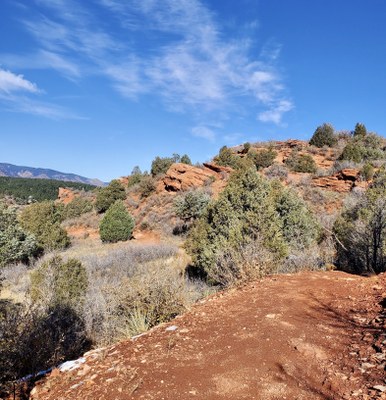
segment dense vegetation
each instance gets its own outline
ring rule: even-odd
[[[107,211],[111,205],[115,203],[118,200],[122,200],[126,199],[126,195],[125,188],[119,180],[112,180],[108,186],[103,188],[98,189],[95,203],[95,207],[98,213],[103,213]]]
[[[346,207],[340,216],[335,222],[334,229],[337,239],[337,263],[341,269],[351,272],[358,273],[378,273],[386,271],[386,172],[384,167],[376,175],[372,184],[365,194],[359,196],[353,204]]]
[[[128,212],[122,200],[117,200],[114,204],[110,206],[103,218],[100,224],[100,237],[103,242],[110,242],[115,243],[119,241],[125,241],[131,238],[132,233],[134,228],[134,221],[132,217]]]
[[[4,203],[0,201],[0,268],[5,266],[5,265],[20,261],[23,262],[27,262],[29,258],[35,255],[38,250],[37,242],[34,236],[25,232],[18,222],[15,209],[9,207]]]
[[[52,201],[45,201],[40,203],[35,203],[25,208],[20,215],[20,222],[23,229],[33,235],[36,239],[41,249],[45,251],[49,251],[63,249],[70,245],[70,240],[65,230],[61,227],[61,223],[63,220],[63,207],[56,204]]]
[[[58,196],[58,191],[60,187],[67,187],[80,190],[90,191],[96,188],[94,186],[81,183],[43,179],[18,178],[10,177],[0,177],[0,197],[5,195],[10,196],[18,200],[22,203],[26,203],[29,201],[34,201],[55,200]]]
[[[191,254],[195,267],[206,274],[212,283],[228,284],[238,280],[245,280],[274,270],[278,262],[290,254],[292,250],[298,248],[303,249],[315,242],[319,234],[319,229],[318,225],[303,201],[293,192],[285,188],[277,181],[268,181],[257,174],[254,168],[237,171],[232,177],[226,188],[220,195],[218,199],[210,204],[191,232],[187,242],[187,250]],[[254,264],[246,269],[243,260],[245,255],[250,252],[259,255]],[[260,256],[264,266],[257,260]]]

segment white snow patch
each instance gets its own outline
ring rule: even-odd
[[[84,363],[86,362],[86,359],[84,357],[78,358],[80,359],[64,362],[63,364],[59,365],[58,369],[62,372],[65,372],[74,370],[78,368]]]

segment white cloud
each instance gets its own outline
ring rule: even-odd
[[[87,7],[88,2],[76,2],[72,0],[35,0],[43,12],[23,23],[29,32],[39,41],[40,47],[33,59],[37,67],[54,69],[70,79],[79,79],[86,74],[99,74],[108,78],[113,88],[123,96],[132,99],[148,94],[159,97],[169,109],[178,111],[215,112],[222,115],[244,107],[253,108],[257,111],[263,109],[258,116],[260,121],[280,124],[284,114],[292,109],[292,103],[286,98],[284,85],[278,71],[274,65],[280,55],[280,44],[268,43],[259,56],[251,56],[257,22],[252,20],[239,30],[245,37],[236,39],[224,35],[214,13],[201,0],[95,0],[101,12],[97,14]],[[111,18],[119,23],[119,28],[109,29]],[[163,45],[153,37],[164,38]],[[108,14],[102,24],[100,16]],[[50,11],[44,15],[44,6]]]
[[[293,103],[287,100],[281,100],[276,104],[272,106],[272,108],[266,111],[262,112],[258,115],[258,119],[263,122],[270,122],[274,123],[278,125],[281,124],[284,113],[288,112],[294,108]]]
[[[197,126],[193,128],[192,129],[192,135],[196,137],[203,138],[214,143],[216,135],[215,132],[207,127],[203,126]]]
[[[17,75],[10,71],[2,69],[0,69],[0,91],[7,93],[18,92],[22,91],[23,92],[38,93],[39,90],[36,84],[29,81],[25,79],[23,75]]]

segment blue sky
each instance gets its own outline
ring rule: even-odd
[[[248,141],[279,140],[290,138],[308,139],[318,125],[328,121],[338,129],[353,129],[356,122],[364,122],[369,130],[386,134],[386,1],[382,0],[70,0],[0,0],[0,162],[50,168],[105,180],[129,174],[135,165],[148,170],[154,156],[169,156],[173,153],[188,154],[194,162],[209,160],[223,144],[230,146]]]

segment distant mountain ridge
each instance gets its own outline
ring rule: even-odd
[[[0,176],[9,177],[15,177],[37,179],[49,179],[65,181],[72,182],[76,182],[98,186],[104,186],[105,183],[97,179],[92,179],[78,175],[70,173],[65,173],[50,169],[42,168],[38,168],[23,166],[17,166],[12,164],[4,163],[0,163]]]

